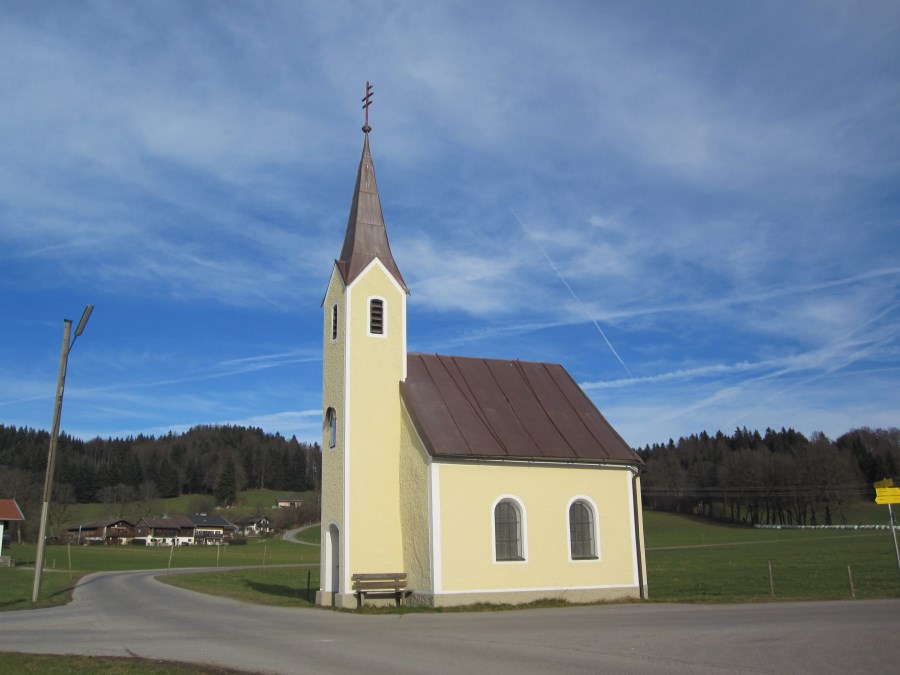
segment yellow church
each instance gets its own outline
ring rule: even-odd
[[[357,608],[354,578],[364,574],[404,574],[406,602],[437,607],[477,603],[524,603],[549,597],[576,602],[647,597],[647,586],[640,493],[641,461],[564,369],[557,364],[412,353],[407,352],[407,286],[391,252],[375,178],[367,125],[343,246],[331,272],[323,304],[323,399],[322,552],[318,604]]]

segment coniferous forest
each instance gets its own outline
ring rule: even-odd
[[[264,432],[260,429],[234,426],[197,426],[182,434],[171,433],[158,437],[140,435],[123,439],[96,439],[83,441],[62,433],[58,440],[53,500],[55,504],[106,503],[115,511],[116,506],[131,502],[145,502],[150,510],[158,505],[157,500],[187,494],[209,496],[209,501],[226,506],[235,502],[238,490],[266,488],[287,493],[318,489],[321,469],[320,447]],[[50,435],[47,431],[0,425],[0,498],[15,498],[26,513],[39,513],[45,474]]]
[[[847,505],[874,497],[872,483],[885,477],[896,477],[900,463],[900,430],[859,428],[832,440],[817,432],[808,437],[791,429],[767,430],[762,434],[742,428],[730,435],[702,433],[637,450],[646,465],[641,477],[644,508],[688,514],[743,524],[822,525],[843,523]],[[289,493],[318,489],[321,469],[321,448],[257,429],[233,426],[197,426],[184,433],[84,441],[60,434],[53,501],[58,504],[147,502],[186,494],[207,496],[221,506],[233,503],[239,490],[265,488]],[[49,443],[49,432],[0,424],[0,498],[15,498],[27,510],[39,510]]]
[[[833,441],[818,432],[808,437],[791,429],[776,431],[768,428],[764,435],[742,428],[729,436],[719,432],[713,436],[705,432],[662,445],[648,446],[638,452],[647,464],[642,479],[642,495],[645,508],[688,514],[743,524],[820,525],[844,524],[845,509],[849,504],[874,498],[873,483],[886,477],[895,477],[900,460],[900,430],[859,428],[848,432]]]

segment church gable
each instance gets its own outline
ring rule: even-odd
[[[643,462],[610,425],[562,366],[555,364],[419,354],[409,354],[407,360],[407,380],[401,384],[401,392],[411,419],[429,454],[436,457],[518,458],[618,463],[638,465]]]

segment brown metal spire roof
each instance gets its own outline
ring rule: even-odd
[[[637,465],[644,463],[614,429],[562,366],[557,364],[447,356],[410,353],[407,360],[407,380],[400,385],[402,398],[429,455],[438,457],[543,459],[561,461],[612,462]]]
[[[368,133],[366,133],[344,241],[340,256],[336,263],[344,281],[348,285],[370,264],[373,259],[378,258],[405,291],[409,292],[407,287],[393,258],[389,244],[375,178],[374,168],[369,148]]]

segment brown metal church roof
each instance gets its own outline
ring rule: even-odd
[[[563,367],[556,364],[409,353],[406,381],[401,383],[401,394],[414,424],[430,455],[437,457],[542,459],[564,461],[600,461],[639,464],[643,462],[612,427]]]
[[[336,263],[344,281],[348,286],[376,257],[387,268],[404,290],[408,293],[408,289],[393,258],[389,244],[375,178],[374,168],[369,148],[368,134],[366,134],[355,187],[344,241],[340,256]]]

